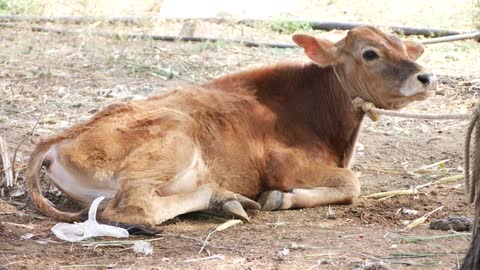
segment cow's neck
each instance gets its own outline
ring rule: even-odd
[[[288,138],[301,140],[292,143],[305,144],[305,138],[296,134],[296,126],[309,129],[315,135],[312,139],[328,142],[335,152],[338,158],[337,162],[339,166],[348,167],[353,153],[363,117],[363,113],[358,112],[352,105],[352,97],[339,81],[332,67],[320,67],[314,64],[305,64],[303,65],[293,65],[279,66],[270,70],[266,69],[251,78],[254,83],[258,99],[277,113],[280,132],[286,133]]]

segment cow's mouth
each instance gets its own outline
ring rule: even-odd
[[[433,97],[436,93],[438,89],[438,84],[436,80],[433,80],[429,85],[425,87],[425,90],[418,93],[412,96],[415,100],[424,100],[428,98]]]
[[[434,96],[436,93],[436,89],[428,89],[424,91],[417,94],[413,96],[412,95],[412,99],[418,101],[422,101]]]
[[[434,80],[425,91],[426,92],[424,92],[427,97],[431,97],[435,95],[438,89],[438,84],[436,80]]]

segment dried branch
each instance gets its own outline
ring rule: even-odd
[[[5,179],[3,179],[0,183],[0,187],[2,187],[6,184],[7,187],[12,187],[14,183],[14,180],[12,171],[12,167],[8,150],[8,147],[4,136],[0,136],[0,153],[4,170]]]
[[[144,17],[134,16],[125,16],[105,18],[104,17],[82,16],[27,16],[5,15],[0,17],[0,22],[10,22],[51,23],[76,24],[102,22],[113,24],[117,23],[128,24],[141,24],[158,21],[185,21],[192,20],[192,18],[164,18],[157,16]],[[442,37],[462,34],[462,31],[441,29],[437,28],[430,28],[394,25],[378,25],[378,27],[386,28],[396,33],[406,35],[420,35],[428,37]],[[312,29],[321,30],[349,30],[353,28],[368,24],[360,22],[324,22],[318,21],[292,20],[292,22],[311,25]],[[250,19],[244,19],[240,20],[229,20],[237,24],[254,25],[263,24],[272,22],[268,20]],[[210,22],[219,23],[229,21],[223,18],[210,18],[196,18],[199,20]]]

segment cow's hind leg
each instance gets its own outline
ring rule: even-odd
[[[360,194],[360,183],[352,170],[342,168],[322,166],[319,166],[314,169],[308,168],[304,168],[303,174],[295,175],[293,170],[283,176],[289,179],[282,179],[281,184],[271,190],[264,192],[260,197],[258,201],[261,205],[263,211],[315,207],[317,206],[335,204],[351,204]]]
[[[192,191],[165,196],[160,196],[155,186],[142,185],[144,186],[132,185],[121,189],[102,212],[101,217],[104,220],[114,222],[121,222],[131,224],[137,224],[156,225],[182,214],[196,211],[211,210],[220,211],[243,219],[248,221],[248,217],[244,209],[261,209],[259,204],[241,195],[233,193],[219,187],[217,184],[210,183],[200,186]]]

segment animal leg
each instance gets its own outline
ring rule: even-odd
[[[340,186],[336,187],[322,187],[307,189],[293,189],[287,192],[284,192],[276,190],[263,192],[258,201],[264,211],[304,208],[308,208],[325,205],[338,204],[349,204],[353,202],[353,200],[357,198],[360,192],[360,189],[353,186],[348,187],[346,186]]]
[[[241,195],[230,192],[219,187],[217,184],[209,183],[189,192],[174,194],[169,196],[163,197],[158,194],[155,187],[130,187],[125,189],[121,189],[115,197],[107,206],[101,214],[101,219],[113,222],[121,222],[131,224],[137,224],[156,225],[182,214],[196,211],[209,210],[215,210],[230,214],[248,221],[248,217],[243,208],[260,209],[259,204]]]
[[[348,169],[331,166],[322,165],[321,160],[319,161],[308,157],[304,152],[286,150],[271,152],[267,163],[269,175],[267,175],[267,183],[269,190],[263,193],[258,200],[263,210],[274,210],[298,208],[306,208],[332,204],[350,204],[360,195],[360,184],[354,173]]]

